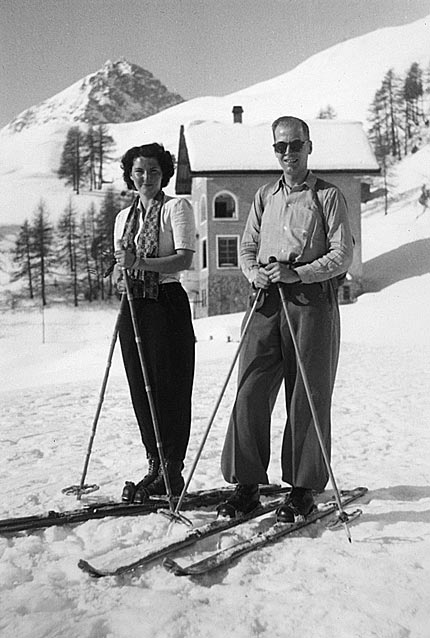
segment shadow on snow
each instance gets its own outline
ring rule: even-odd
[[[395,249],[371,259],[363,264],[363,293],[377,292],[402,280],[426,274],[430,272],[430,238],[415,241],[401,246]]]

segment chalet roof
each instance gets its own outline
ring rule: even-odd
[[[270,122],[256,125],[246,125],[242,123],[223,123],[215,121],[194,121],[185,126],[183,130],[191,173],[253,171],[259,172],[276,171],[280,169],[272,148],[273,141]],[[370,173],[379,172],[379,167],[364,130],[361,122],[352,122],[333,120],[315,120],[308,122],[313,143],[313,152],[309,158],[309,169],[316,171],[346,171],[362,173]]]

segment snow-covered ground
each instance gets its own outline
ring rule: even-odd
[[[168,521],[159,515],[90,521],[84,524],[0,538],[0,635],[4,638],[299,638],[428,638],[430,634],[430,432],[429,425],[430,403],[430,210],[419,217],[416,188],[394,202],[385,216],[380,203],[369,202],[362,216],[365,270],[371,290],[352,305],[342,306],[343,344],[333,409],[333,470],[342,489],[366,484],[370,491],[362,503],[363,515],[351,528],[353,543],[349,545],[343,531],[329,532],[322,523],[244,557],[227,569],[196,582],[167,574],[160,564],[126,577],[93,581],[76,567],[81,556],[101,566],[136,557],[164,539]],[[78,506],[76,498],[63,495],[60,488],[79,483],[117,311],[116,307],[86,309],[52,308],[42,311],[3,313],[0,328],[1,411],[0,518]],[[132,413],[120,356],[116,351],[86,481],[100,485],[99,491],[81,501],[118,497],[125,479],[138,479],[144,470],[144,455]],[[192,435],[187,462],[189,468],[236,350],[241,314],[196,321],[197,361]],[[223,485],[219,467],[220,452],[235,389],[234,373],[191,485],[194,489]],[[281,399],[274,410],[271,481],[280,482],[279,450],[285,416]],[[211,538],[178,557],[180,562],[214,549],[218,539]],[[224,547],[264,524],[258,521],[223,536]],[[192,513],[195,524],[210,519],[214,513],[205,511]],[[171,533],[180,537],[186,530],[178,524]]]

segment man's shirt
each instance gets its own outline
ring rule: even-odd
[[[305,181],[299,185],[289,189],[282,177],[274,183],[262,186],[255,195],[241,243],[241,265],[244,273],[251,283],[254,281],[258,267],[269,263],[269,257],[273,256],[281,263],[291,263],[303,283],[312,283],[326,280],[346,272],[352,261],[353,251],[353,242],[345,198],[337,187],[322,180],[318,180],[318,195],[316,191],[317,177],[309,171]]]

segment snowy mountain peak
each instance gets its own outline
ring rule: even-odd
[[[34,125],[55,121],[82,122],[94,124],[128,122],[142,119],[184,101],[180,95],[169,92],[165,86],[148,71],[122,58],[116,61],[107,60],[101,69],[81,79],[63,91],[35,106],[29,108],[12,120],[6,128],[11,132],[17,132]]]

